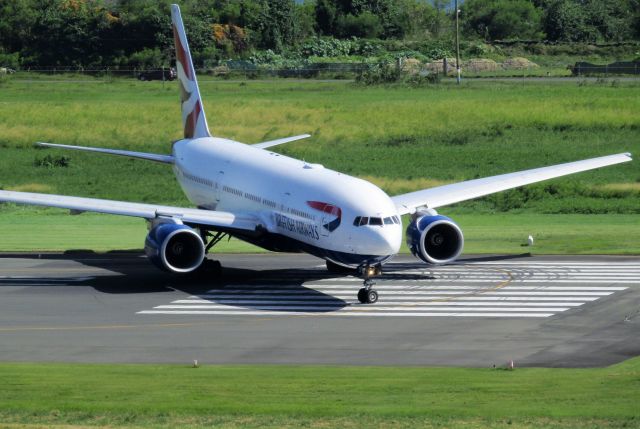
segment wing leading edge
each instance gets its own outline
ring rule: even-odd
[[[392,197],[392,200],[395,204],[400,214],[413,213],[419,207],[436,208],[522,186],[554,178],[589,170],[631,161],[631,153],[618,154],[550,166],[466,181],[413,192]]]
[[[270,147],[287,143],[307,138],[312,136],[309,134],[304,134],[300,135],[294,136],[263,142],[254,144],[251,146],[258,148],[265,149]]]
[[[38,146],[57,148],[68,149],[82,151],[95,152],[141,159],[149,160],[157,162],[172,164],[174,163],[174,157],[169,155],[165,155],[148,153],[113,149],[69,145],[38,142]]]
[[[249,215],[242,215],[226,212],[158,205],[99,199],[35,193],[7,191],[0,191],[0,202],[7,202],[67,209],[77,212],[93,212],[144,218],[149,220],[161,217],[169,217],[183,222],[183,223],[221,228],[232,230],[253,231],[262,223],[256,217]]]

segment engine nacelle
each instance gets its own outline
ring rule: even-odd
[[[432,264],[443,264],[454,261],[458,257],[462,251],[464,243],[463,233],[459,227],[450,218],[440,215],[425,214],[417,213],[407,228],[406,233],[406,242],[412,254],[427,263]]]
[[[146,238],[145,243],[145,252],[147,256],[155,265],[164,270],[177,273],[188,273],[197,269],[203,262],[205,255],[205,246],[203,241],[199,234],[193,229],[185,225],[172,223],[161,223],[152,228]]]

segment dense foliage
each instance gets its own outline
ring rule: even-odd
[[[392,47],[394,42],[421,43],[426,52],[434,47],[451,47],[454,11],[449,0],[127,0],[0,0],[0,66],[19,67],[93,67],[140,68],[169,66],[172,56],[172,40],[170,26],[170,3],[176,1],[181,4],[194,58],[198,66],[209,66],[226,59],[249,59],[259,51],[269,50],[287,58],[329,57],[352,55],[372,56],[380,52],[379,46]],[[461,1],[461,26],[465,39],[498,40],[545,40],[553,42],[614,42],[640,39],[640,0],[467,0]],[[369,43],[370,49],[359,49]]]

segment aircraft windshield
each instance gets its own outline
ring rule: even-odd
[[[400,224],[400,220],[398,216],[392,216],[381,218],[383,217],[374,217],[358,216],[354,219],[353,226],[366,226],[364,225],[378,226]]]

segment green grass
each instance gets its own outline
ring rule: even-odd
[[[530,253],[537,254],[640,254],[640,229],[637,215],[550,215],[523,213],[491,214],[459,213],[453,212],[452,217],[461,227],[465,235],[465,254],[491,253],[496,254]],[[87,213],[77,216],[69,216],[66,211],[54,209],[37,209],[21,207],[0,208],[0,229],[2,233],[0,251],[45,251],[88,250],[93,251],[138,250],[142,248],[147,231],[145,222],[141,219]],[[214,253],[258,252],[262,249],[232,238],[230,241],[224,240],[213,249]],[[534,235],[535,244],[532,248],[524,246],[529,235]],[[408,253],[404,243],[401,252]]]
[[[3,423],[159,427],[285,427],[340,428],[371,427],[395,428],[406,427],[542,427],[575,428],[604,427],[640,427],[640,358],[606,368],[594,369],[559,369],[517,368],[512,371],[497,369],[282,366],[203,366],[199,368],[169,365],[0,364],[0,380],[4,381],[0,394],[0,419]]]
[[[314,134],[310,140],[277,147],[277,151],[377,182],[390,194],[408,192],[428,186],[619,152],[640,153],[640,85],[633,83],[540,83],[466,82],[460,86],[445,84],[416,88],[398,86],[365,88],[349,83],[297,82],[278,80],[271,82],[203,82],[201,86],[210,126],[215,134],[251,143],[306,132]],[[129,79],[114,79],[107,82],[20,82],[8,78],[0,83],[0,188],[169,204],[188,205],[168,166],[101,155],[33,148],[35,140],[169,153],[171,140],[180,138],[181,127],[176,83],[140,82]],[[638,225],[633,222],[640,212],[640,163],[636,161],[495,195],[439,210],[467,223],[463,215],[482,214],[486,220],[496,213],[519,214],[505,219],[521,219],[523,214],[532,216],[526,221],[542,227],[550,218],[533,216],[557,214],[601,214],[597,219],[569,218],[575,225],[553,220],[578,238],[565,245],[540,244],[539,252],[590,252],[623,253],[636,252],[639,246],[624,237],[637,238]],[[26,237],[33,224],[26,225],[40,210],[4,209],[2,224],[13,225],[18,214],[25,216],[25,228],[14,227],[10,233]],[[123,225],[127,232],[121,248],[138,247],[140,233],[134,232],[135,220],[106,220],[95,226]],[[486,231],[487,237],[495,233],[491,252],[513,248],[497,221]],[[3,240],[2,248],[16,242],[17,249],[61,247],[55,244],[70,241],[41,239],[21,246],[18,238]],[[103,250],[116,246],[108,235],[93,244],[90,232],[75,245]],[[50,168],[35,165],[47,155],[70,157],[70,166]],[[47,217],[50,228],[73,228],[74,223],[59,216]],[[468,251],[475,252],[476,232],[468,228]],[[530,233],[524,229],[512,233],[517,242]],[[561,230],[537,229],[543,237]],[[581,239],[582,234],[602,237],[593,241]]]

